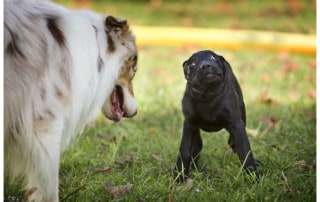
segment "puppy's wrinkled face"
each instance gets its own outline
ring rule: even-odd
[[[225,74],[224,59],[220,56],[211,51],[207,50],[203,50],[193,54],[188,60],[183,63],[183,68],[185,77],[188,82],[195,85],[217,85],[222,82]]]

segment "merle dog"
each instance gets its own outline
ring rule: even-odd
[[[240,86],[228,62],[222,57],[209,50],[204,50],[193,54],[188,60],[183,63],[184,74],[187,81],[186,88],[182,102],[182,106],[184,118],[183,133],[178,157],[176,163],[175,172],[175,176],[179,174],[179,181],[183,181],[189,174],[189,167],[192,160],[197,166],[200,152],[202,148],[202,140],[200,134],[200,129],[209,132],[215,132],[225,128],[230,134],[228,143],[233,151],[237,153],[241,162],[248,173],[256,173],[256,164],[251,150],[249,141],[245,130],[246,124],[246,120],[245,107]]]

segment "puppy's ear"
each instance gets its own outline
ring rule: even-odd
[[[128,23],[127,25],[127,20],[122,19],[113,17],[114,16],[108,16],[105,21],[105,23],[106,31],[109,32],[124,33],[128,32],[129,28]]]
[[[219,59],[222,63],[225,62],[226,62],[226,61],[223,56],[218,55]]]
[[[189,80],[190,78],[190,69],[188,65],[188,60],[187,60],[183,62],[183,71],[186,79]]]
[[[182,66],[184,67],[182,68],[185,68],[187,64],[188,60],[184,61]]]
[[[224,58],[225,57],[219,56],[219,59],[222,64],[223,68],[223,73],[226,80],[226,76],[228,70],[229,72],[231,70],[231,66],[230,65]]]

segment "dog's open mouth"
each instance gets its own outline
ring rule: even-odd
[[[124,115],[125,111],[123,106],[124,102],[124,97],[122,87],[118,85],[116,85],[113,90],[111,94],[112,111],[113,115],[113,120],[117,122],[121,120],[121,119]]]

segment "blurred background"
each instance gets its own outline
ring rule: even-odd
[[[104,14],[114,15],[128,19],[132,25],[161,26],[205,27],[210,28],[243,29],[266,30],[301,33],[315,34],[316,16],[316,0],[305,0],[301,1],[297,0],[272,0],[268,1],[248,0],[178,0],[174,1],[166,0],[137,0],[133,1],[127,0],[57,0],[55,1],[73,8],[89,8]]]

